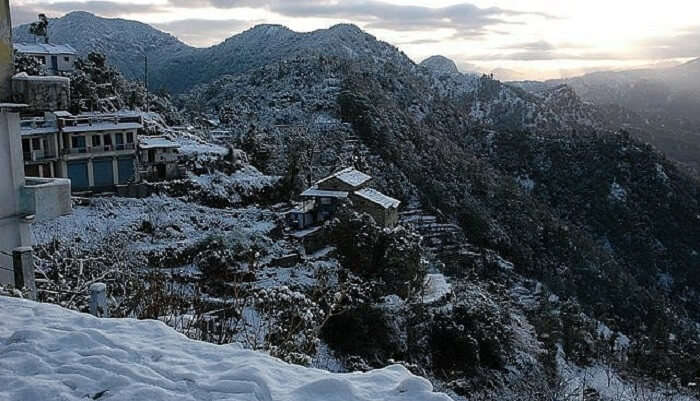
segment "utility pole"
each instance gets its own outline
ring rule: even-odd
[[[149,95],[148,64],[148,59],[147,55],[144,55],[145,65],[145,78],[144,82],[146,91],[146,112],[150,114],[150,104]]]

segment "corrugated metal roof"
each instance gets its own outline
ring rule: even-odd
[[[385,208],[392,208],[390,207],[398,208],[401,202],[398,200],[390,197],[374,189],[367,188],[361,190],[355,191],[354,194],[367,200],[377,204]]]
[[[179,144],[167,138],[163,137],[140,137],[139,148],[143,149],[166,148],[179,148],[180,146]]]
[[[335,191],[321,190],[316,187],[312,187],[301,194],[302,197],[323,197],[336,198],[343,199],[348,197],[348,192],[339,191]]]
[[[354,187],[357,187],[367,182],[372,179],[372,177],[355,169],[351,167],[340,171],[319,181],[317,184],[321,184],[333,178],[336,178],[345,183]]]
[[[34,43],[14,43],[14,49],[21,53],[30,54],[39,54],[62,55],[76,55],[77,51],[71,46],[67,44],[56,44]]]

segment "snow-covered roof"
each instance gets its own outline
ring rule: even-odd
[[[377,204],[385,208],[398,208],[401,202],[398,200],[390,197],[374,189],[369,188],[365,188],[354,192],[354,194],[360,197],[369,201]]]
[[[74,116],[69,112],[67,111],[53,111],[52,113],[57,117],[65,118],[72,117]]]
[[[77,51],[71,46],[67,44],[56,44],[34,43],[14,43],[14,49],[21,53],[28,54],[38,54],[61,55],[76,55]]]
[[[89,125],[89,124],[74,126],[69,126],[62,128],[63,132],[70,133],[93,132],[101,131],[122,130],[127,130],[140,129],[144,127],[138,123],[122,123],[102,122]]]
[[[403,401],[450,401],[449,396],[434,392],[429,380],[415,376],[402,366],[396,365],[363,373],[348,373],[340,374],[289,364],[260,352],[245,350],[238,344],[220,345],[191,340],[159,321],[140,321],[132,319],[102,319],[53,305],[0,296],[0,356],[0,382],[11,384],[0,386],[0,400],[52,400],[57,399],[76,400],[105,398],[113,401],[132,400],[178,400],[189,401],[206,399],[312,401],[335,399]]]
[[[144,149],[167,148],[179,148],[180,146],[179,144],[165,137],[140,137],[139,148]]]
[[[49,126],[47,127],[35,127],[37,128],[29,127],[22,127],[20,133],[21,131],[21,136],[27,136],[46,135],[58,133],[58,128],[54,126],[54,127]]]
[[[316,187],[311,187],[313,188],[308,189],[301,194],[302,197],[323,197],[336,198],[343,199],[348,197],[348,192],[340,191],[321,190]]]
[[[336,173],[319,181],[316,185],[321,184],[333,178],[336,178],[345,183],[354,187],[357,187],[367,182],[372,179],[372,177],[354,168],[350,167],[342,170]]]

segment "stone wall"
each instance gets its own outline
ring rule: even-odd
[[[36,112],[67,110],[70,108],[70,79],[66,77],[50,76],[30,76],[25,73],[21,73],[16,75],[12,78],[13,100],[18,103],[23,103],[29,105],[29,111]]]

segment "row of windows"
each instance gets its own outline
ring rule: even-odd
[[[45,65],[47,64],[47,60],[46,56],[35,56],[35,57],[39,62],[41,64]],[[64,56],[63,58],[64,62],[69,63],[70,63],[70,57],[68,56]]]
[[[108,146],[112,146],[112,138],[111,134],[104,134],[102,135],[91,135],[91,147]],[[115,145],[134,144],[134,132],[126,132],[126,143],[124,133],[118,133],[114,134]],[[71,148],[86,148],[86,136],[71,136]]]

